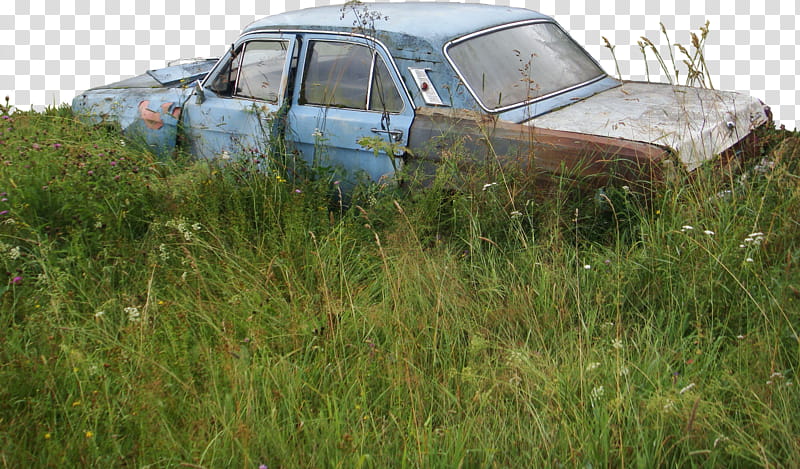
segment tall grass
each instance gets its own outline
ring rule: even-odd
[[[797,385],[800,279],[798,135],[775,131],[770,134],[769,170],[751,169],[743,177],[700,171],[694,177],[664,188],[645,204],[625,192],[610,193],[611,209],[598,211],[569,194],[554,194],[550,200],[508,201],[511,192],[476,172],[454,192],[436,184],[429,190],[363,189],[344,206],[337,203],[337,185],[313,173],[292,179],[260,160],[222,166],[181,158],[161,162],[115,133],[78,124],[64,108],[39,114],[17,112],[2,118],[0,179],[0,260],[6,273],[0,298],[0,463],[4,466],[309,467],[790,466],[800,459]]]

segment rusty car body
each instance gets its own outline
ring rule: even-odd
[[[267,17],[248,25],[223,57],[173,66],[84,92],[73,100],[73,110],[95,122],[115,121],[126,134],[141,138],[158,153],[168,153],[179,143],[200,158],[225,159],[267,152],[277,141],[310,163],[332,165],[354,179],[360,172],[377,181],[405,168],[433,168],[443,158],[442,150],[460,139],[480,158],[489,158],[537,173],[595,178],[596,187],[609,183],[610,177],[628,182],[659,180],[676,167],[691,171],[719,155],[738,159],[755,130],[770,120],[769,109],[759,101],[744,94],[664,84],[620,81],[608,75],[552,18],[530,10],[477,4],[431,3],[380,3],[312,8]]]

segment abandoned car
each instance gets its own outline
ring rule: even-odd
[[[620,81],[608,75],[552,18],[529,10],[476,4],[434,3],[376,3],[312,8],[270,16],[250,24],[219,60],[207,60],[172,66],[84,92],[73,100],[73,111],[94,122],[115,122],[130,138],[141,138],[157,153],[168,154],[178,144],[200,158],[225,159],[265,153],[278,142],[290,153],[312,164],[327,164],[354,178],[362,174],[375,181],[394,175],[400,168],[435,168],[454,144],[464,144],[475,157],[512,165],[532,174],[586,177],[600,188],[612,178],[628,182],[660,180],[677,167],[691,171],[710,159],[737,160],[754,151],[753,132],[771,119],[768,106],[744,94],[664,84]]]

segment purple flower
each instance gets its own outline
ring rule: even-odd
[[[54,145],[53,143],[53,148],[56,149],[60,149],[62,146],[63,145],[59,143],[55,143]]]
[[[7,210],[2,210],[4,211],[0,211],[0,216],[4,216],[8,214],[10,212]]]
[[[264,464],[260,464],[262,465],[259,465],[259,469],[268,469],[268,466]]]
[[[24,278],[20,276],[16,276],[11,280],[11,284],[14,285],[18,285],[22,284],[23,279]]]
[[[295,190],[294,192],[299,194],[303,192],[299,189],[295,189]]]
[[[41,148],[39,144],[35,143],[31,145],[34,150],[40,150]]]
[[[117,162],[116,161],[112,161],[109,163],[112,167],[117,165]]]
[[[94,175],[94,171],[92,170],[90,170],[86,173],[90,176],[93,176]]]

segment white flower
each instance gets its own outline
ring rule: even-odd
[[[612,341],[612,347],[619,350],[623,348],[623,344],[622,340],[617,338]]]
[[[715,232],[710,230],[704,230],[704,234],[711,236],[715,235]]]
[[[689,225],[684,225],[683,227],[682,225],[681,231],[684,232],[688,231],[693,230],[693,227]]]
[[[14,260],[18,259],[21,255],[20,247],[16,246],[8,250],[8,255],[9,259]]]
[[[97,311],[94,315],[94,317],[98,319],[105,315],[105,312],[103,311]]]
[[[221,159],[224,160],[228,160],[231,158],[229,153],[227,150],[223,150],[221,154]]]
[[[192,229],[196,231],[198,231],[202,229],[202,227],[200,223],[195,223],[192,225]]]
[[[744,260],[749,263],[750,263],[754,262],[753,258],[749,257]]]
[[[619,374],[622,376],[627,376],[629,373],[629,368],[626,366],[621,366],[619,369]]]
[[[119,143],[122,147],[126,146],[126,141],[124,139],[120,139]]]
[[[680,390],[679,394],[684,394],[684,393],[689,391],[690,390],[694,387],[695,387],[695,383],[691,383],[689,384]]]
[[[511,211],[510,214],[512,218],[517,218],[522,216],[522,213],[519,211]]]
[[[127,307],[123,309],[125,310],[124,311],[128,316],[129,321],[134,323],[139,322],[140,318],[140,313],[137,307]]]
[[[746,336],[744,335],[737,335],[737,337],[735,337],[739,340],[742,340],[746,338]]]
[[[494,182],[490,183],[484,184],[482,189],[483,191],[487,190],[487,189],[497,185],[497,182]]]
[[[599,362],[592,362],[587,365],[586,370],[587,372],[591,371],[600,367],[601,363]]]
[[[669,400],[664,404],[663,409],[666,410],[670,410],[674,408],[674,402],[670,400]]]
[[[314,138],[321,138],[323,135],[322,131],[319,130],[321,129],[315,128],[311,135]]]
[[[591,265],[590,264],[586,264],[582,267],[586,270],[590,270],[591,269]]]
[[[604,388],[602,385],[596,387],[592,389],[591,394],[592,399],[598,399],[603,396],[604,392]]]

